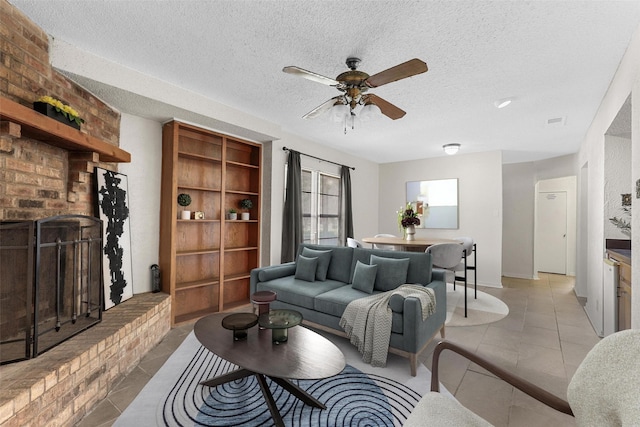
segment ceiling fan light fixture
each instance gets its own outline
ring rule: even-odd
[[[513,99],[514,98],[502,98],[504,99],[500,99],[494,102],[495,107],[499,109],[505,108],[507,106],[512,103]]]
[[[331,121],[337,123],[342,123],[345,119],[345,117],[349,115],[349,106],[343,104],[337,103],[331,108],[330,115]]]
[[[443,145],[443,149],[446,154],[451,155],[455,155],[459,150],[461,146],[461,144],[457,143],[450,143],[452,144],[447,144]]]
[[[366,103],[362,108],[360,113],[360,117],[362,121],[367,121],[381,114],[382,114],[380,108],[376,105],[372,103]]]

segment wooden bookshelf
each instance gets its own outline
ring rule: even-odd
[[[163,136],[160,259],[163,290],[172,296],[172,324],[194,320],[207,314],[249,304],[249,272],[259,265],[260,241],[260,205],[262,148],[260,144],[249,142],[172,120],[163,126]],[[188,210],[205,212],[205,220],[181,220],[177,197],[181,193],[187,193],[193,198]],[[229,208],[238,209],[239,200],[246,198],[254,201],[249,220],[227,220],[225,214]]]

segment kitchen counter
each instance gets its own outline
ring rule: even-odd
[[[607,254],[609,257],[626,264],[631,265],[631,250],[629,249],[607,249]]]

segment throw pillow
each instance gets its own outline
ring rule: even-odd
[[[378,266],[374,287],[375,290],[386,291],[392,290],[405,283],[406,283],[407,274],[410,260],[407,258],[395,259],[397,258],[389,258],[372,255],[370,257],[370,264]]]
[[[368,265],[358,261],[355,268],[352,286],[353,289],[357,289],[367,293],[372,294],[374,289],[375,280],[378,267],[377,265]]]
[[[330,262],[331,262],[332,252],[331,250],[317,250],[311,249],[307,247],[303,247],[301,254],[307,257],[318,257],[318,263],[316,273],[316,280],[322,281],[326,280]]]
[[[296,263],[296,267],[295,278],[311,282],[315,281],[318,258],[316,257],[310,258],[300,255],[299,255]]]

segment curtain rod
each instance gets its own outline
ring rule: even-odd
[[[340,166],[345,166],[352,170],[355,170],[355,167],[353,167],[345,165],[328,160],[324,159],[311,155],[299,152],[299,154],[316,159],[325,162],[331,163]],[[297,150],[292,150],[286,147],[282,147],[283,151],[295,151]]]

